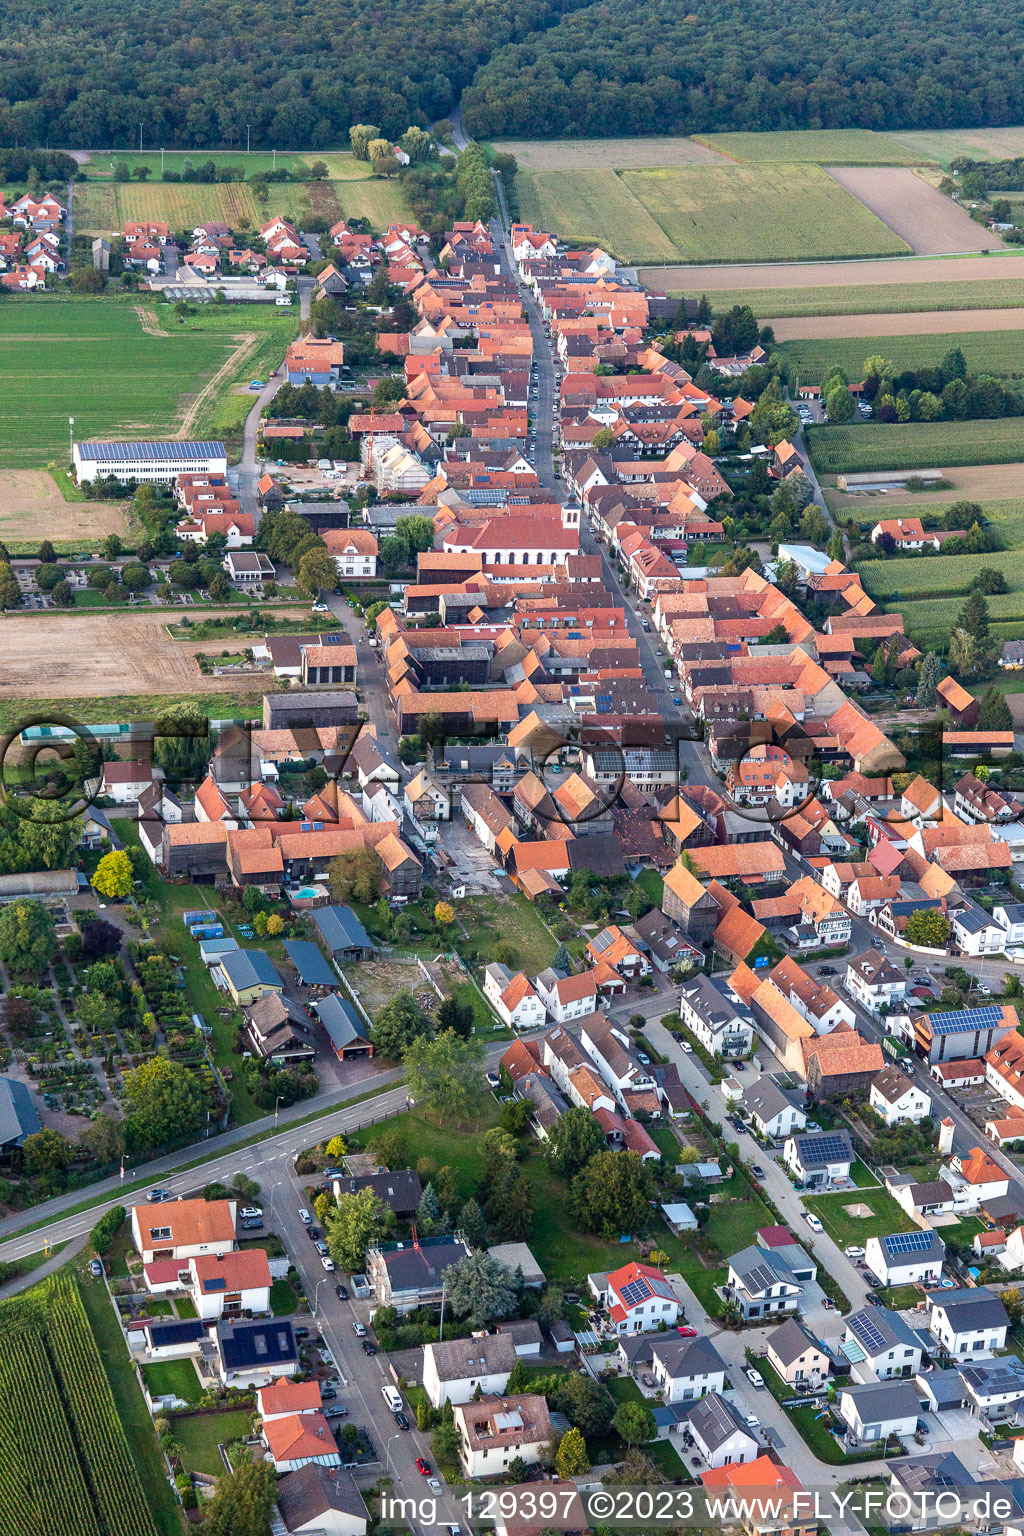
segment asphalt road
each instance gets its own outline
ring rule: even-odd
[[[262,514],[257,495],[257,486],[261,472],[257,462],[257,445],[259,424],[264,408],[274,397],[285,381],[283,363],[255,398],[245,421],[242,452],[238,468],[238,497],[242,512],[253,513],[257,528]]]

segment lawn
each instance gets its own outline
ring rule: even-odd
[[[187,1471],[204,1473],[216,1477],[226,1470],[218,1447],[244,1438],[248,1435],[251,1415],[243,1409],[214,1414],[178,1416],[172,1419],[172,1435],[182,1449],[182,1462]]]
[[[271,1310],[275,1317],[284,1316],[290,1316],[296,1312],[298,1303],[295,1292],[287,1279],[280,1277],[273,1280],[270,1293]]]
[[[851,380],[862,379],[864,359],[879,354],[891,360],[897,372],[937,366],[953,344],[962,349],[971,373],[1008,377],[1020,375],[1024,370],[1024,331],[1007,330],[928,335],[906,335],[788,341],[777,346],[789,366],[791,385],[796,378],[802,383],[817,383],[834,364],[840,366]]]
[[[658,871],[651,868],[643,868],[636,878],[636,882],[644,892],[646,896],[660,908],[663,895],[664,880],[662,876]]]
[[[87,172],[90,184],[98,180],[112,181],[117,164],[126,164],[130,170],[145,165],[158,183],[163,170],[181,172],[189,162],[197,166],[212,160],[217,167],[241,168],[247,177],[274,170],[287,170],[308,180],[312,164],[316,159],[325,162],[331,179],[361,179],[371,175],[367,162],[360,162],[348,151],[311,151],[305,154],[254,150],[248,154],[240,148],[226,150],[152,151],[96,151],[88,159]],[[288,183],[274,183],[274,190]]]
[[[148,1390],[154,1398],[171,1394],[189,1403],[198,1403],[201,1395],[201,1388],[198,1376],[190,1359],[157,1362],[141,1366],[142,1374]]]
[[[866,1239],[898,1232],[915,1230],[915,1224],[886,1190],[880,1187],[861,1189],[820,1196],[804,1196],[808,1207],[818,1216],[829,1235],[841,1246],[856,1244],[863,1246]],[[864,1204],[870,1208],[872,1215],[868,1217],[851,1216],[844,1208],[856,1204]]]
[[[83,1301],[135,1464],[143,1484],[160,1536],[182,1536],[182,1523],[180,1509],[167,1480],[166,1470],[149,1413],[104,1285],[94,1281],[84,1281],[80,1288]]]
[[[841,129],[762,132],[731,132],[695,135],[695,141],[735,160],[760,164],[767,162],[809,163],[823,165],[903,165],[919,163],[932,157],[868,129]]]
[[[680,259],[687,261],[733,262],[847,257],[906,253],[909,247],[851,194],[816,165],[772,164],[753,166],[734,165],[623,172],[620,179],[665,234]],[[647,259],[631,248],[621,254],[632,259]],[[616,228],[615,236],[620,244],[624,237]]]
[[[409,1165],[415,1167],[421,1158],[430,1158],[439,1166],[451,1166],[461,1194],[465,1199],[471,1194],[483,1168],[482,1139],[484,1132],[497,1124],[499,1110],[496,1102],[489,1098],[484,1112],[473,1127],[462,1128],[456,1137],[450,1127],[441,1127],[417,1113],[404,1114],[387,1121],[385,1129],[398,1131],[402,1138]],[[366,1128],[347,1138],[350,1146],[364,1146],[373,1138],[373,1128]]]
[[[812,460],[819,473],[868,472],[886,470],[906,470],[1013,462],[1024,458],[1024,417],[1013,417],[988,420],[905,423],[861,423],[854,426],[828,426],[814,428],[808,435]]]
[[[810,1407],[785,1410],[788,1417],[809,1448],[819,1460],[831,1465],[857,1462],[882,1455],[883,1447],[862,1450],[848,1456],[843,1453],[839,1443],[825,1426],[825,1419],[820,1416],[820,1410]],[[782,1380],[766,1357],[755,1357],[754,1364],[764,1378],[766,1386],[779,1403],[799,1394]]]
[[[469,932],[470,944],[461,944],[460,949],[466,960],[476,959],[485,964],[493,958],[493,946],[504,939],[515,950],[515,966],[533,977],[552,963],[558,944],[535,907],[521,892],[509,897],[474,897],[457,905],[458,918]]]
[[[761,320],[799,316],[900,313],[942,310],[967,310],[981,308],[1019,308],[1023,299],[1019,280],[993,278],[968,281],[942,281],[840,285],[825,287],[734,288],[715,290],[710,296],[716,311],[721,312],[736,304],[749,305]],[[955,272],[955,264],[950,262],[950,270]]]
[[[61,297],[26,298],[0,307],[0,374],[4,379],[4,430],[0,443],[0,467],[39,468],[68,460],[68,416],[74,416],[76,438],[167,436],[179,431],[187,409],[221,369],[237,356],[237,362],[198,405],[192,431],[200,434],[216,422],[220,392],[250,376],[253,367],[272,356],[276,365],[297,328],[295,319],[251,305],[242,311],[211,305],[181,323],[168,305],[151,312],[163,334],[150,334],[142,326],[137,304],[107,299]],[[257,339],[243,351],[242,335]]]

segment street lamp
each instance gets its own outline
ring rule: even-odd
[[[122,1154],[120,1161],[120,1180],[122,1185],[125,1177],[125,1164],[126,1154]]]
[[[279,1106],[283,1095],[277,1095],[275,1101],[275,1130],[277,1129],[279,1117]]]
[[[401,1439],[401,1431],[390,1437],[386,1443],[386,1464],[389,1470],[391,1470],[391,1475],[394,1476],[394,1472],[391,1469],[391,1456],[390,1447],[394,1440]]]
[[[314,1295],[314,1302],[313,1311],[315,1315],[318,1311],[318,1302],[319,1290],[322,1284],[326,1283],[326,1277],[322,1277],[316,1284]]]

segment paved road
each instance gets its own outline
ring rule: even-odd
[[[297,280],[297,284],[300,306],[300,319],[304,321],[309,320],[312,298],[315,288],[315,280],[307,276],[300,276]]]
[[[257,485],[261,473],[257,461],[257,445],[259,425],[264,408],[274,397],[285,381],[283,365],[267,382],[261,392],[256,396],[245,421],[242,452],[238,470],[238,496],[242,512],[252,513],[258,525],[262,512],[257,495]]]

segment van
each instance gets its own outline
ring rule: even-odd
[[[401,1410],[403,1406],[403,1401],[400,1393],[396,1387],[387,1383],[382,1385],[381,1392],[384,1399],[387,1405],[392,1412],[397,1412]]]

